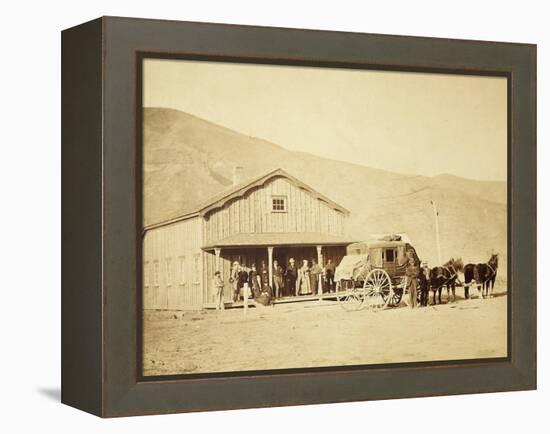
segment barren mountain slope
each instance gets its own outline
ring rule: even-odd
[[[465,261],[486,261],[490,252],[494,250],[503,254],[502,259],[506,261],[506,185],[502,182],[488,182],[461,178],[451,175],[427,176],[405,175],[327,159],[308,154],[290,151],[261,139],[250,137],[179,111],[161,108],[147,108],[144,112],[144,217],[146,225],[180,215],[217,193],[231,186],[234,166],[242,166],[244,179],[281,167],[351,211],[349,226],[350,235],[357,239],[365,239],[370,233],[385,232],[408,232],[421,256],[433,263],[437,262],[434,233],[434,221],[430,200],[436,200],[439,210],[443,258],[462,256]]]

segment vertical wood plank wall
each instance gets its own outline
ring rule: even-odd
[[[260,188],[255,188],[248,192],[244,197],[231,201],[222,208],[211,212],[205,219],[205,245],[237,233],[310,232],[340,235],[344,234],[344,214],[331,206],[326,202],[315,197],[303,189],[294,185],[291,181],[283,177],[277,177],[270,180]],[[287,212],[272,212],[271,207],[272,196],[284,196],[287,200]]]
[[[279,176],[268,180],[263,186],[250,189],[244,197],[235,199],[204,217],[199,216],[149,230],[145,234],[143,248],[143,303],[145,309],[201,309],[203,305],[214,301],[213,275],[216,270],[220,271],[226,283],[224,297],[227,302],[233,298],[229,278],[231,265],[234,260],[245,261],[248,266],[254,263],[259,267],[262,260],[267,261],[267,251],[266,247],[236,250],[222,249],[218,265],[214,252],[203,251],[201,247],[237,233],[282,232],[310,232],[334,235],[343,235],[346,216],[326,202],[314,196],[285,177]],[[317,258],[315,247],[294,247],[285,249],[286,260],[293,256],[298,264],[303,259]],[[338,247],[323,247],[325,261],[329,256],[338,264],[346,250]],[[272,196],[286,197],[287,212],[272,212]],[[280,255],[282,250],[275,246],[274,257]]]
[[[146,232],[143,243],[143,305],[145,309],[200,309],[203,304],[203,253],[201,249],[202,242],[201,217],[196,217],[150,230]]]

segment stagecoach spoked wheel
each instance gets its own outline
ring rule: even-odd
[[[364,294],[363,307],[372,310],[379,310],[384,309],[389,305],[395,294],[394,293],[389,275],[382,269],[372,269],[366,277],[363,288]]]
[[[401,288],[393,288],[392,290],[392,294],[389,300],[388,305],[388,306],[393,307],[395,307],[399,305],[402,299],[403,295],[403,289]]]
[[[363,301],[363,296],[362,291],[359,287],[358,289],[354,289],[347,294],[340,300],[340,304],[343,309],[347,311],[356,311],[362,309]]]
[[[348,282],[342,281],[339,288],[340,291],[344,291],[342,295],[338,297],[339,304],[344,310],[349,311],[356,311],[361,309],[363,301],[363,288],[355,288],[354,282]]]

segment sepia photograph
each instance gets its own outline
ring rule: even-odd
[[[432,362],[496,359],[508,357],[508,83],[506,76],[259,64],[147,57],[142,60],[141,157],[142,166],[141,327],[143,377]]]

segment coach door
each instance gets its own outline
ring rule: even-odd
[[[372,266],[378,268],[382,268],[384,263],[383,260],[383,249],[381,248],[371,248],[369,254],[369,259]]]

